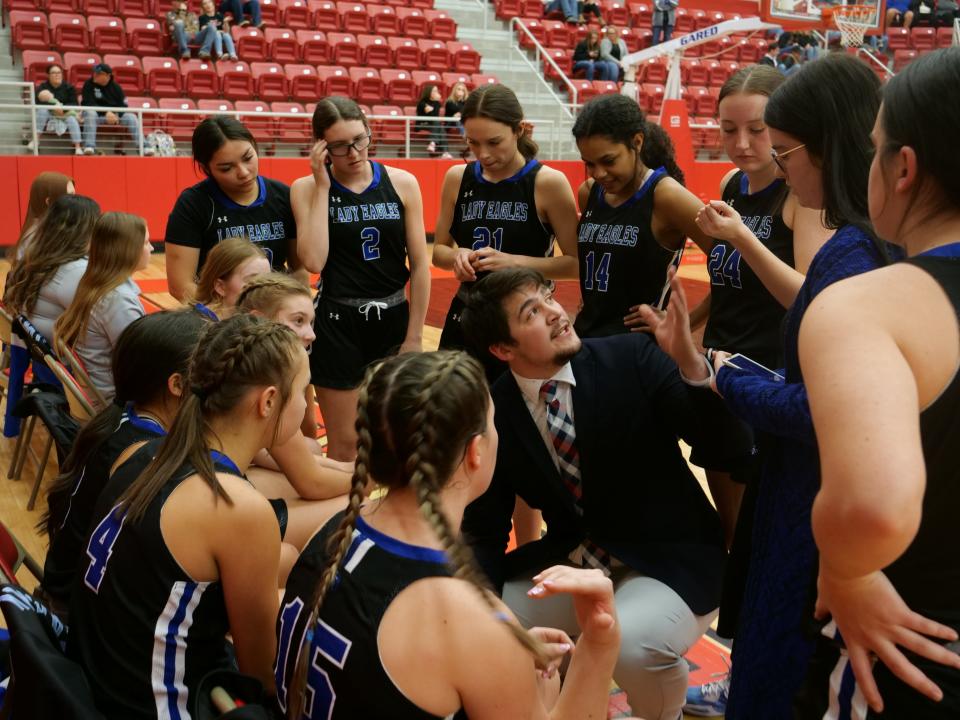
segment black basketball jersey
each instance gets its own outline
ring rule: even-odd
[[[907,550],[884,571],[910,608],[931,619],[960,629],[960,568],[955,553],[957,519],[960,515],[960,390],[960,373],[956,373],[948,386],[932,404],[920,413],[921,440],[926,470],[926,485],[922,506],[922,519],[917,533]],[[960,253],[960,244],[905,260],[930,274],[940,285],[954,306],[960,323],[960,256],[946,256],[935,254],[942,250]]]
[[[163,427],[153,419],[138,416],[131,404],[127,406],[115,429],[88,458],[75,480],[73,490],[61,521],[59,530],[48,551],[44,566],[43,589],[55,598],[66,603],[73,588],[79,569],[86,564],[85,546],[98,497],[109,481],[111,468],[123,452],[133,444],[165,435]]]
[[[66,652],[84,667],[98,707],[107,717],[138,720],[158,718],[188,719],[193,701],[190,694],[204,675],[214,668],[229,667],[225,638],[229,626],[221,582],[196,582],[183,571],[163,540],[159,519],[166,500],[184,479],[196,473],[193,467],[185,463],[161,489],[140,521],[127,524],[116,500],[135,479],[163,441],[158,439],[149,443],[115,473],[97,503],[94,523],[86,549],[88,563],[81,570],[71,603],[71,631]],[[214,453],[216,471],[243,476],[226,456]]]
[[[290,245],[297,238],[297,229],[290,203],[290,187],[278,181],[260,176],[258,198],[248,206],[238,205],[224,194],[215,181],[209,178],[183,191],[178,198],[168,218],[165,236],[165,243],[196,248],[200,251],[197,273],[202,269],[208,252],[221,241],[236,237],[245,237],[264,250],[274,270],[283,271],[287,262]]]
[[[578,247],[580,286],[583,304],[575,323],[576,332],[583,337],[597,337],[629,332],[622,322],[632,306],[644,303],[655,304],[663,291],[668,267],[675,254],[658,243],[651,229],[654,206],[655,187],[668,175],[662,166],[651,174],[631,198],[615,208],[607,204],[602,186],[594,183],[578,226]]]
[[[786,310],[771,294],[733,246],[717,238],[711,251],[708,264],[711,287],[710,315],[705,329],[703,343],[707,347],[745,355],[770,368],[778,368],[783,366],[783,344],[781,327]],[[789,191],[783,179],[778,179],[763,189],[751,194],[748,190],[748,179],[744,171],[737,171],[724,188],[723,199],[740,214],[744,223],[770,251],[786,264],[794,267],[793,231],[785,225],[781,214]]]
[[[330,174],[331,186],[329,193],[329,253],[322,275],[322,295],[332,299],[374,299],[387,297],[403,289],[409,277],[406,259],[405,207],[390,179],[388,171],[382,164],[371,161],[373,178],[369,186],[360,193],[355,193],[342,185]]]
[[[359,517],[351,545],[342,563],[334,585],[327,594],[320,612],[319,622],[310,631],[305,627],[311,613],[310,604],[318,581],[327,561],[327,541],[342,519],[342,512],[332,518],[305,548],[289,576],[278,624],[278,658],[276,668],[277,699],[282,711],[287,712],[288,693],[303,642],[310,642],[310,665],[307,678],[307,702],[302,717],[335,720],[357,720],[361,718],[389,718],[393,720],[429,720],[436,717],[417,707],[398,690],[381,664],[377,641],[380,622],[393,599],[408,586],[422,578],[450,575],[446,555],[441,551],[410,545],[380,533]]]
[[[459,247],[475,250],[490,246],[509,254],[536,257],[549,257],[553,251],[554,231],[540,220],[535,200],[536,178],[542,166],[538,160],[532,158],[515,175],[495,183],[484,179],[480,162],[474,161],[467,165],[462,176],[450,232]],[[477,273],[478,280],[487,273]]]

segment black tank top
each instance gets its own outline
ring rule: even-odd
[[[783,367],[783,344],[781,327],[786,310],[771,294],[733,246],[721,240],[715,240],[708,262],[711,290],[710,315],[705,329],[703,342],[706,347],[743,354],[772,369]],[[793,231],[784,224],[782,212],[789,190],[781,178],[759,191],[749,195],[747,175],[739,170],[727,184],[721,197],[741,215],[744,223],[764,245],[786,264],[794,267]]]
[[[195,582],[183,570],[168,549],[160,529],[160,514],[169,495],[196,470],[187,463],[177,470],[148,507],[144,516],[136,523],[126,523],[116,500],[141,472],[146,462],[156,454],[161,438],[147,444],[114,473],[98,502],[86,551],[88,562],[81,569],[71,604],[71,631],[66,652],[83,665],[98,707],[109,719],[188,718],[193,701],[190,694],[205,674],[218,667],[229,667],[225,638],[229,626],[221,582]],[[226,455],[214,454],[216,471],[243,476]]]
[[[665,283],[667,269],[675,254],[658,243],[651,229],[654,206],[655,187],[668,175],[663,167],[653,171],[632,197],[617,207],[612,207],[605,201],[603,188],[595,182],[591,189],[587,204],[578,226],[578,249],[580,284],[583,306],[576,319],[575,328],[581,337],[598,337],[629,332],[622,320],[632,306],[644,303],[657,303]]]
[[[549,257],[553,250],[553,230],[540,220],[535,201],[536,178],[542,166],[538,160],[532,158],[514,176],[494,183],[483,178],[481,165],[476,160],[467,165],[462,176],[450,232],[459,247],[476,250],[489,246],[509,254],[536,257]],[[487,273],[477,273],[478,280]]]
[[[939,397],[920,414],[920,431],[927,478],[922,507],[922,519],[916,536],[905,552],[884,571],[910,609],[934,620],[960,629],[960,565],[956,558],[956,531],[960,514],[960,390],[960,373],[957,373]],[[926,271],[939,283],[956,310],[960,323],[960,257],[921,255],[905,261]]]
[[[342,185],[331,175],[331,187],[329,193],[329,255],[322,274],[322,295],[332,299],[375,299],[387,297],[403,289],[409,277],[406,258],[405,208],[389,177],[387,169],[381,163],[371,162],[373,177],[370,185],[360,193],[355,193]]]
[[[392,681],[381,663],[377,642],[380,622],[391,602],[407,587],[420,579],[449,575],[446,555],[440,551],[407,544],[379,532],[358,518],[351,546],[344,558],[335,583],[325,598],[317,625],[308,634],[306,627],[316,586],[327,561],[327,540],[339,525],[343,516],[341,511],[308,543],[290,574],[278,622],[278,659],[276,667],[277,700],[281,710],[286,714],[289,689],[298,657],[306,636],[311,644],[310,656],[313,664],[308,672],[306,697],[308,702],[302,717],[347,720],[386,718],[393,720],[432,720],[437,717],[421,709],[404,696]]]

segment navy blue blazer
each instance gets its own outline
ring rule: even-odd
[[[463,533],[494,586],[502,589],[503,580],[559,562],[587,536],[634,570],[662,581],[678,593],[696,614],[706,614],[718,606],[726,554],[719,517],[679,451],[678,436],[697,450],[698,462],[711,469],[728,471],[743,463],[753,450],[750,433],[711,390],[691,387],[682,381],[676,365],[647,335],[634,333],[583,341],[583,347],[571,362],[576,382],[572,394],[582,482],[583,515],[578,515],[511,372],[504,373],[491,388],[499,437],[497,464],[489,490],[467,507],[463,521]],[[548,531],[545,537],[505,555],[516,494],[543,513]]]

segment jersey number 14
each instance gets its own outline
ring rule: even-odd
[[[594,251],[589,251],[585,257],[585,265],[583,283],[584,289],[589,290],[595,289],[599,292],[607,292],[609,284],[609,268],[611,260],[611,252],[603,253],[599,256],[599,260],[597,263]]]

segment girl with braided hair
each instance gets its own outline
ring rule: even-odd
[[[230,665],[224,636],[230,631],[240,672],[257,677],[270,691],[273,681],[271,666],[275,650],[273,626],[278,611],[275,585],[280,559],[280,534],[272,506],[243,476],[258,449],[282,442],[298,431],[309,374],[307,355],[290,329],[246,314],[209,325],[192,356],[185,385],[188,390],[167,436],[147,444],[132,459],[117,469],[98,500],[86,552],[90,562],[81,568],[71,608],[72,629],[66,652],[83,665],[99,710],[108,718],[140,719],[189,717],[195,702],[193,694],[201,678],[212,669]],[[144,453],[149,462],[142,472]]]
[[[371,369],[359,390],[357,463],[347,510],[330,521],[309,543],[290,576],[278,624],[277,697],[280,710],[293,720],[304,718],[442,718],[463,710],[473,720],[488,720],[519,717],[568,719],[605,716],[610,680],[619,647],[619,631],[610,581],[598,571],[555,566],[535,577],[534,598],[571,592],[583,630],[556,705],[549,712],[544,697],[556,698],[556,684],[546,681],[573,643],[562,631],[545,629],[522,630],[508,610],[485,589],[470,552],[457,538],[464,507],[488,489],[499,443],[481,364],[462,352],[443,352],[396,356]],[[369,478],[388,491],[379,501],[362,504]]]

